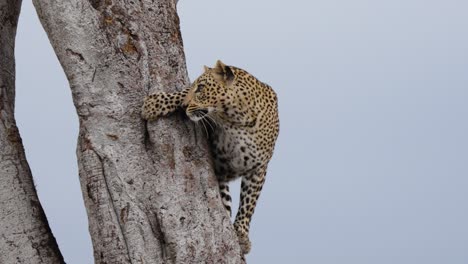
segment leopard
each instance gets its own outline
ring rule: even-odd
[[[214,172],[218,180],[221,200],[230,218],[232,213],[232,201],[229,188],[229,182],[241,178],[241,186],[239,206],[233,225],[238,238],[241,250],[244,255],[249,253],[251,249],[249,234],[250,225],[255,208],[265,181],[268,164],[272,157],[279,132],[279,125],[278,102],[276,92],[267,84],[262,82],[246,71],[237,67],[225,65],[222,61],[218,60],[212,69],[204,65],[204,72],[190,85],[181,91],[173,93],[160,92],[147,96],[144,100],[142,110],[142,118],[149,121],[153,121],[160,117],[168,115],[180,108],[184,109],[189,119],[197,123],[203,123],[207,134],[214,167]]]

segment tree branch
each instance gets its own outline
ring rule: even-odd
[[[56,242],[48,225],[47,220],[37,196],[30,169],[25,156],[21,138],[14,117],[15,81],[14,45],[18,19],[21,5],[21,1],[0,0],[0,103],[0,215],[0,263],[64,263]]]

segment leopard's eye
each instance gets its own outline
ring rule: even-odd
[[[199,84],[196,89],[195,92],[197,93],[202,91],[205,87],[205,85],[203,84]]]

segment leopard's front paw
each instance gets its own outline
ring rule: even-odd
[[[144,102],[142,108],[142,113],[141,115],[143,119],[150,120],[154,120],[161,116],[165,114],[163,110],[165,110],[166,109],[162,107],[162,93],[158,93],[147,96],[144,100]]]
[[[236,229],[236,231],[241,250],[243,254],[247,254],[250,252],[251,248],[251,243],[249,239],[248,233],[243,230]]]

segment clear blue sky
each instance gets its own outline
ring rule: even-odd
[[[392,264],[468,264],[468,0],[397,0],[379,1],[363,0],[265,1],[196,1],[180,0],[179,9],[189,72],[192,80],[201,73],[203,64],[213,65],[217,58],[247,70],[277,90],[280,103],[281,131],[277,147],[251,228],[252,252],[248,257],[249,263]],[[78,178],[75,152],[78,124],[67,82],[30,2],[24,0],[17,39],[17,120],[40,197],[53,231],[67,262],[73,264],[92,263],[92,252]]]

